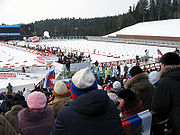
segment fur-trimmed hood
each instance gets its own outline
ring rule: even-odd
[[[180,81],[180,65],[170,65],[166,66],[162,69],[161,70],[158,76],[159,79],[165,77],[169,77],[175,80],[176,80]]]
[[[155,88],[149,81],[148,78],[148,74],[146,73],[142,73],[138,74],[131,78],[124,86],[125,88],[129,88],[142,100],[143,104],[143,106],[146,108],[144,109],[149,109],[151,108],[152,96],[154,92]]]
[[[148,79],[148,74],[143,72],[143,73],[138,74],[131,78],[124,86],[124,88],[130,88],[133,92],[134,90],[135,88],[137,92],[137,89],[139,91],[143,91],[147,89],[151,84]]]

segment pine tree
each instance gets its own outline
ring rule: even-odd
[[[156,15],[156,11],[155,2],[154,0],[150,0],[149,14],[149,20],[156,20],[157,19]]]
[[[147,14],[148,4],[148,0],[139,0],[138,4],[139,2],[139,11],[142,16],[143,20],[142,18],[143,23],[145,20],[145,15]]]
[[[177,13],[178,5],[178,1],[177,0],[173,0],[172,4],[172,8],[173,18],[177,19],[175,18],[177,18]]]

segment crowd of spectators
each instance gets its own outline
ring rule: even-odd
[[[0,109],[1,114],[0,117],[0,132],[6,135],[14,135],[18,134],[27,135],[41,135],[39,134],[48,135],[58,135],[62,134],[66,135],[70,134],[77,135],[85,134],[90,135],[121,135],[125,134],[122,125],[122,120],[126,118],[148,109],[152,112],[153,118],[151,131],[153,135],[160,134],[158,135],[165,134],[164,125],[156,125],[163,120],[168,119],[167,123],[169,126],[168,133],[172,135],[180,135],[179,118],[180,118],[179,111],[179,98],[180,94],[179,90],[180,86],[180,60],[179,55],[171,52],[163,55],[160,60],[161,64],[161,71],[154,71],[150,73],[142,70],[139,66],[134,66],[128,70],[127,66],[123,75],[111,75],[110,67],[105,67],[105,70],[109,70],[98,76],[97,72],[98,70],[98,65],[90,69],[88,68],[82,69],[74,74],[70,80],[70,87],[60,80],[55,82],[54,88],[48,88],[48,89],[37,87],[30,92],[27,90],[13,94],[9,91],[8,93],[1,93],[0,97],[2,102]]]

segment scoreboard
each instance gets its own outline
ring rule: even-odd
[[[0,25],[0,36],[20,36],[20,27],[22,26],[18,25]]]
[[[34,36],[34,25],[32,24],[28,24],[30,25],[0,25],[0,37],[11,36],[18,36],[25,37]]]

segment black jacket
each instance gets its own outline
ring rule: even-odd
[[[121,120],[118,114],[118,113],[117,109],[115,105],[109,98],[104,90],[94,90],[89,92],[78,97],[72,101],[66,106],[58,112],[58,117],[56,123],[56,125],[51,133],[53,135],[105,135],[121,135],[122,129]]]
[[[160,117],[164,116],[162,115],[169,117],[170,120],[176,132],[176,134],[180,135],[180,66],[166,66],[165,68],[161,70],[160,75],[160,80],[155,84],[156,88],[155,93],[153,97],[152,104],[152,111],[156,113]]]

